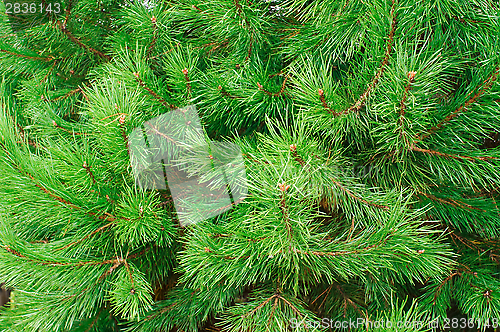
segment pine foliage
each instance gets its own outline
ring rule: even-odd
[[[491,318],[500,317],[499,243],[500,229],[500,81],[500,5],[490,0],[361,0],[252,0],[108,1],[64,0],[59,13],[44,12],[35,24],[26,24],[31,17],[8,14],[5,0],[0,6],[0,276],[13,291],[10,305],[0,311],[0,331],[234,331],[323,331],[322,320],[444,321],[456,310],[482,330],[493,323]],[[139,187],[132,169],[140,163],[130,154],[134,129],[142,128],[181,166],[183,172],[215,189],[225,187],[215,163],[231,152],[219,147],[233,147],[243,155],[243,166],[228,170],[229,188],[248,188],[248,195],[232,202],[221,214],[189,225],[182,225],[169,188]],[[187,120],[168,125],[154,120],[194,106],[201,117],[201,132]],[[370,326],[373,331],[431,331],[428,325],[385,328]],[[152,122],[184,140],[184,145],[158,132]],[[192,210],[203,210],[209,199],[189,202]]]

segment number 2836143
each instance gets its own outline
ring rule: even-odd
[[[57,14],[61,12],[62,8],[61,3],[55,2],[49,3],[51,2],[21,2],[23,1],[18,2],[14,2],[4,1],[5,5],[5,13],[8,14],[45,14],[43,13]]]

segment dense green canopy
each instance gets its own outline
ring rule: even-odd
[[[0,331],[306,331],[341,330],[347,320],[362,322],[351,331],[428,331],[436,318],[442,327],[495,327],[500,316],[499,244],[500,228],[500,81],[500,4],[489,0],[362,0],[238,0],[122,1],[100,0],[37,1],[34,14],[27,1],[6,0],[0,4],[0,280],[13,290],[10,305],[0,311]],[[138,185],[136,169],[140,163],[132,151],[142,132],[150,140],[137,155],[158,160],[152,187]],[[187,199],[176,194],[168,163],[155,148],[165,152],[194,186]],[[200,127],[190,120],[166,124],[160,120],[188,107],[195,108]],[[223,188],[230,205],[207,208],[209,200],[202,192]],[[203,219],[185,226],[180,202]],[[241,157],[232,167],[216,163],[234,152]],[[379,320],[395,322],[392,327],[373,325]],[[150,123],[161,124],[172,134],[166,135]]]

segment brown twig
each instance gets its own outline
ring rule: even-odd
[[[65,99],[79,92],[83,92],[82,88],[80,87],[77,88],[68,92],[64,95],[50,100],[51,102],[55,102],[60,100]]]
[[[132,274],[130,270],[130,267],[127,261],[125,259],[124,264],[127,270],[127,272],[131,281],[131,293],[134,294],[135,292],[134,280]]]
[[[96,181],[90,166],[88,166],[86,162],[85,160],[82,167],[86,170],[87,173],[91,178],[93,182],[93,184],[96,184]]]
[[[396,26],[395,2],[396,1],[392,0],[392,4],[391,11],[392,21],[385,53],[384,58],[378,70],[371,83],[368,87],[366,91],[361,95],[354,105],[341,112],[340,114],[346,114],[353,111],[359,111],[364,104],[367,98],[371,92],[375,87],[382,75],[389,61],[390,56],[392,51]]]
[[[334,110],[329,107],[327,103],[325,98],[323,89],[318,89],[318,92],[320,100],[324,109],[325,109],[330,113],[335,116],[341,115],[341,113],[338,113]]]
[[[242,197],[235,201],[230,203],[230,204],[214,209],[204,210],[203,211],[207,213],[217,212],[224,211],[228,209],[234,205],[238,204],[243,201],[246,197]],[[225,195],[225,193],[222,193],[219,195]],[[219,196],[219,197],[220,198],[222,196]]]
[[[158,35],[157,34],[157,20],[155,16],[152,16],[151,20],[153,28],[153,37],[147,51],[147,56],[145,56],[149,59],[151,55],[153,49],[156,43]]]
[[[225,90],[221,85],[218,85],[217,89],[219,90],[221,94],[229,98],[234,99],[240,99],[243,97],[235,96],[234,96],[230,94],[226,91]]]
[[[86,330],[85,332],[90,332],[93,327],[97,321],[100,315],[103,310],[103,308],[101,308],[98,312],[96,316],[89,326]]]
[[[439,198],[431,194],[425,193],[426,192],[417,191],[418,194],[426,197],[431,200],[439,202],[443,204],[451,205],[455,207],[465,208],[473,210],[477,210],[479,211],[486,212],[485,210],[475,207],[463,202],[455,200],[450,199],[450,200]]]
[[[345,193],[351,197],[364,203],[381,209],[388,210],[389,208],[388,206],[382,205],[381,205],[367,201],[356,195],[342,185],[337,181],[334,181],[336,180],[330,178],[331,181]]]
[[[159,131],[157,127],[153,126],[151,123],[147,122],[145,124],[152,129],[153,133],[162,137],[166,139],[174,144],[178,144],[180,142],[178,142],[167,135]]]
[[[136,72],[133,73],[133,74],[136,79],[141,87],[145,89],[148,93],[161,103],[163,106],[168,107],[172,109],[176,107],[175,106],[168,103],[167,102],[165,99],[160,96],[146,85],[139,76],[140,75]]]
[[[36,188],[37,187],[44,192],[58,201],[76,210],[80,210],[82,208],[66,200],[61,197],[56,195],[49,190],[42,186],[38,184],[35,184]],[[113,221],[117,219],[118,218],[106,212],[98,211],[103,214],[102,215],[98,215],[98,213],[92,212],[87,212],[88,215],[95,216],[99,219],[107,221]],[[22,172],[22,171],[18,169],[21,173],[23,173],[28,176],[31,180],[36,181],[35,179],[32,175],[27,172]],[[121,217],[121,219],[127,220],[131,219]]]
[[[427,129],[426,133],[416,137],[422,140],[427,138],[440,129],[447,123],[453,119],[461,112],[466,110],[469,106],[477,101],[493,84],[496,80],[500,72],[500,66],[495,69],[495,70],[487,79],[476,88],[477,92],[471,97],[462,105],[457,108],[448,115],[435,126]]]
[[[272,310],[269,316],[267,323],[269,325],[276,309],[278,302],[278,297],[275,297],[275,300],[273,305]]]
[[[456,15],[451,15],[455,20],[459,21],[464,24],[469,22],[472,23],[478,24],[479,23],[487,23],[482,21],[477,20],[473,20],[468,18],[466,19],[457,17]]]
[[[237,8],[238,14],[239,15],[241,16],[242,12],[242,8],[240,4],[239,5],[239,0],[234,0],[235,6]]]
[[[80,47],[105,59],[108,61],[112,60],[110,55],[105,54],[100,51],[93,48],[83,43],[77,38],[68,30],[66,26],[58,21],[61,31],[72,41]]]
[[[322,251],[304,251],[293,248],[290,250],[294,253],[306,256],[331,257],[343,256],[348,255],[361,253],[363,251],[367,251],[371,249],[379,247],[386,244],[389,239],[390,238],[386,238],[385,240],[379,243],[373,244],[362,248],[349,251],[326,252]],[[251,257],[248,255],[238,257],[232,256],[220,256],[226,260],[247,259]],[[204,251],[205,253],[209,253],[217,255],[217,253],[211,249],[205,246]],[[289,253],[289,251],[279,250],[278,253],[281,254]],[[256,255],[259,257],[263,257],[266,255]]]
[[[11,51],[0,49],[0,52],[6,53],[12,55],[22,58],[28,59],[31,60],[41,60],[47,62],[53,61],[55,59],[52,57],[42,57],[30,56],[13,52]]]
[[[434,296],[433,303],[435,306],[438,294],[443,286],[456,275],[460,275],[461,274],[457,271],[458,272],[454,272],[449,276],[443,280],[437,288]]]
[[[295,144],[291,144],[293,145],[290,145],[290,150],[295,161],[297,161],[303,168],[306,164],[305,161],[298,155],[297,150],[297,146]]]
[[[295,313],[301,317],[303,316],[295,306],[285,298],[279,294],[276,295],[276,296],[288,305]],[[307,325],[304,326],[308,329]],[[305,325],[305,322],[304,323]]]
[[[400,102],[399,114],[399,118],[398,123],[400,134],[400,138],[404,138],[407,144],[409,143],[407,138],[404,132],[404,122],[406,111],[406,101],[408,94],[408,93],[411,88],[411,84],[413,83],[416,72],[413,71],[408,73],[408,83],[405,88],[404,91],[403,96]]]
[[[121,132],[122,138],[127,149],[127,151],[130,151],[128,138],[127,136],[125,123],[125,119],[126,119],[125,115],[122,115],[119,119],[119,124]]]
[[[3,246],[4,249],[15,256],[31,261],[40,265],[59,266],[73,266],[78,267],[90,265],[97,265],[116,264],[112,266],[114,266],[118,263],[122,262],[125,259],[118,257],[115,259],[110,259],[102,261],[91,261],[69,262],[59,262],[49,261],[37,260],[31,259],[23,255],[17,251],[11,248],[7,245],[8,246]]]
[[[65,128],[57,124],[55,120],[52,121],[53,126],[64,131],[74,135],[87,135],[87,133],[81,133],[75,132],[71,130]]]
[[[241,318],[244,318],[255,313],[258,310],[264,306],[277,296],[277,294],[275,294],[273,295],[264,301],[251,311],[241,316]]]
[[[22,140],[24,141],[25,139],[26,139],[26,142],[31,146],[32,146],[36,148],[40,148],[34,141],[28,138],[27,139],[26,138],[25,134],[24,130],[21,125],[19,125],[16,121],[16,125],[17,127]],[[24,143],[22,142],[17,142],[20,143]],[[15,122],[14,118],[13,121]]]
[[[252,50],[253,44],[253,31],[250,37],[249,48],[247,54],[245,58],[245,62],[246,61],[250,58]]]
[[[257,81],[257,85],[260,91],[261,91],[268,95],[268,96],[275,97],[282,95],[284,92],[286,83],[289,77],[288,75],[287,75],[284,80],[281,87],[280,91],[276,92],[277,93],[272,93],[269,91],[263,88],[263,86],[258,82]]]
[[[499,158],[486,156],[484,157],[476,157],[457,155],[448,154],[433,150],[419,148],[414,145],[413,144],[410,148],[411,152],[412,151],[420,152],[432,155],[448,158],[448,159],[465,160],[473,161],[478,160],[484,161],[489,160],[496,160]]]
[[[174,47],[164,52],[157,55],[153,56],[147,59],[149,60],[157,58],[163,55],[165,55],[171,53],[176,47],[180,46],[180,43],[177,43]]]
[[[73,2],[74,1],[70,0],[67,3],[65,11],[66,11],[66,15],[64,20],[65,21],[61,23],[58,19],[57,24],[58,24],[61,31],[72,41],[80,47],[87,51],[89,51],[109,61],[111,58],[110,56],[103,53],[83,43],[77,38],[68,30],[67,26],[71,13]]]
[[[323,294],[327,293],[326,297],[324,298],[328,297],[329,293],[331,290],[333,285],[330,285],[330,286],[319,295],[318,295],[314,301],[312,301],[311,305],[313,305]]]
[[[42,83],[46,82],[46,81],[49,76],[49,75],[55,67],[55,66],[57,62],[57,60],[54,60],[54,62],[52,66],[50,68],[47,73],[41,81],[40,83]]]
[[[192,8],[199,11],[199,12],[203,12],[204,11],[195,5],[192,5]]]
[[[291,225],[287,207],[285,194],[287,190],[288,190],[290,186],[284,183],[282,184],[278,184],[279,187],[281,191],[280,208],[281,209],[286,228],[289,241],[290,241],[290,245],[289,249],[291,249],[291,243],[293,239],[293,230]]]
[[[342,288],[339,284],[336,284],[336,287],[339,292],[343,298],[344,300],[344,319],[346,316],[347,302],[349,302],[361,315],[365,315],[366,317],[366,312],[364,313],[359,309],[358,305],[348,297]]]
[[[277,299],[281,300],[291,308],[299,317],[303,317],[303,316],[297,308],[289,301],[278,293],[275,293],[270,297],[265,300],[260,304],[252,310],[245,314],[240,317],[244,318],[250,315],[252,315],[267,304],[272,300],[274,299],[278,300]],[[308,326],[307,326],[304,321],[304,325],[308,330]],[[275,300],[275,304],[276,306],[276,302]]]
[[[188,94],[192,93],[191,92],[191,87],[190,80],[188,74],[188,69],[186,68],[185,67],[182,71],[182,72],[184,75],[185,80],[186,82],[186,86],[188,90]]]
[[[82,238],[69,244],[61,248],[56,249],[56,251],[63,250],[68,248],[78,243],[83,241],[88,238],[89,238],[105,229],[114,225],[115,223],[113,222],[111,222],[107,224],[103,226],[102,226],[88,234]]]
[[[242,156],[253,162],[258,163],[271,164],[267,161],[262,161],[262,162],[258,160],[251,158],[248,154],[244,153],[243,152]]]
[[[469,248],[477,251],[477,252],[479,256],[480,252],[484,252],[485,250],[477,246],[473,243],[470,245],[468,244],[466,239],[458,235],[453,232],[450,232],[450,236],[457,239],[467,247]],[[455,245],[457,245],[455,241]]]

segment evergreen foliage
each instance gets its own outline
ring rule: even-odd
[[[12,293],[10,305],[0,310],[0,331],[324,331],[313,322],[357,320],[440,321],[457,311],[482,329],[500,322],[499,238],[500,234],[500,83],[500,4],[489,0],[323,0],[209,0],[152,1],[60,0],[61,11],[36,16],[7,14],[7,0],[0,7],[0,274]],[[242,151],[245,169],[235,168],[230,175],[245,173],[249,195],[218,216],[182,227],[169,189],[138,187],[133,173],[129,139],[133,130],[156,118],[191,105],[199,112],[206,141],[233,144]],[[219,174],[207,149],[193,149],[189,155],[173,140],[160,140],[172,157],[178,157],[185,173],[220,188]],[[172,133],[187,138],[190,147],[199,144],[189,120],[171,127]],[[396,328],[370,327],[372,331],[431,331],[428,326]],[[192,202],[192,209],[201,209],[205,201]],[[228,183],[233,188],[243,185],[237,181]]]

